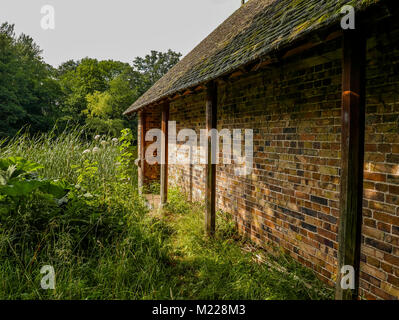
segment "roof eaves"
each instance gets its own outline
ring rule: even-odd
[[[221,72],[212,73],[197,80],[186,82],[180,85],[174,86],[157,96],[149,99],[145,101],[145,94],[141,97],[124,112],[124,116],[130,114],[148,106],[152,105],[177,93],[180,91],[190,88],[198,86],[227,75],[243,67],[248,64],[255,62],[260,59],[275,52],[280,51],[288,47],[293,46],[305,38],[310,34],[333,26],[334,24],[339,22],[339,20],[342,16],[340,12],[336,12],[327,17],[322,21],[318,21],[310,26],[294,34],[294,36],[286,37],[274,44],[267,46],[248,59],[236,65],[230,65]],[[359,9],[363,9],[373,3],[379,2],[381,0],[367,0],[353,1],[347,1],[347,4],[354,4]],[[173,73],[175,66],[164,77],[168,76],[169,73]]]

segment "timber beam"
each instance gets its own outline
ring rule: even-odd
[[[217,141],[214,141],[214,145],[212,145],[212,139],[210,131],[217,128],[217,86],[216,82],[212,81],[206,85],[206,118],[207,140],[207,152],[206,175],[206,185],[205,200],[206,204],[205,221],[205,231],[208,236],[213,236],[215,233],[216,207],[216,157],[218,156],[216,153],[216,145]]]
[[[146,115],[144,110],[141,110],[138,115],[139,129],[139,135],[140,133],[139,142],[139,157],[137,165],[138,165],[138,185],[139,193],[142,194],[144,188],[145,182],[145,145],[146,123]]]
[[[348,300],[357,299],[359,291],[360,253],[361,245],[362,211],[363,186],[364,152],[365,110],[365,78],[366,44],[365,36],[360,29],[343,31],[343,76],[342,81],[341,160],[340,201],[340,221],[338,239],[338,264],[336,290],[336,300]],[[343,276],[342,271],[344,266],[353,267],[355,280],[355,285],[353,289],[342,288],[341,281]]]
[[[160,177],[160,185],[161,183],[160,192],[160,208],[163,208],[167,204],[168,186],[168,138],[169,140],[168,133],[169,109],[169,102],[164,102],[162,109],[162,117],[161,122],[162,120],[161,128],[162,132],[161,153]]]

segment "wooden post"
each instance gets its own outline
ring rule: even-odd
[[[217,129],[217,87],[215,82],[210,82],[207,86],[206,109],[206,127],[208,135],[206,175],[206,200],[205,228],[207,236],[213,236],[215,232],[216,204],[215,205],[216,193],[216,164],[214,160],[218,155],[214,154],[216,149],[214,145],[212,149],[212,139],[210,133],[211,129]]]
[[[161,197],[160,204],[160,208],[162,208],[166,205],[167,201],[168,185],[168,132],[169,110],[169,103],[167,102],[163,105],[162,114],[162,131],[163,135],[161,151],[161,157],[160,178],[161,182],[160,199]]]
[[[365,107],[365,70],[366,40],[361,30],[344,30],[343,45],[343,64],[342,109],[341,154],[341,161],[340,220],[338,240],[339,244],[338,257],[338,272],[335,296],[337,300],[350,300],[357,299],[359,291],[359,279],[360,259],[362,216],[364,153]],[[352,266],[355,271],[355,289],[342,289],[341,284],[341,270],[342,266]]]
[[[142,194],[145,182],[145,148],[146,120],[146,116],[144,112],[145,111],[140,111],[139,116],[139,132],[140,138],[139,136],[140,141],[139,154],[138,153],[139,158],[138,169],[138,183],[139,193]]]

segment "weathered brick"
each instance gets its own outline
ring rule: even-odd
[[[328,202],[328,200],[320,197],[314,196],[312,195],[311,197],[311,201],[315,202],[319,204],[327,206]]]
[[[302,207],[301,210],[304,214],[314,217],[317,217],[318,215],[319,214],[315,211],[305,207]]]
[[[389,187],[389,191],[392,195],[393,194],[399,195],[399,185],[390,185]]]
[[[391,225],[381,222],[378,222],[377,225],[377,229],[383,231],[387,233],[390,233],[391,231]]]
[[[365,241],[366,244],[378,249],[382,251],[384,251],[390,253],[392,252],[392,246],[385,243],[384,242],[375,240],[376,239],[368,238],[366,236]]]
[[[389,254],[384,254],[384,260],[387,262],[396,266],[399,266],[399,257],[394,256]]]
[[[399,155],[397,154],[388,154],[387,157],[387,162],[397,164],[399,163]]]
[[[383,184],[377,183],[375,186],[376,190],[379,191],[383,192],[387,192],[389,187],[387,184]]]
[[[399,218],[398,216],[394,216],[389,214],[387,214],[380,212],[375,212],[373,215],[375,219],[388,223],[394,225],[399,225]]]
[[[399,288],[395,287],[384,282],[384,283],[381,284],[381,289],[389,294],[391,299],[398,299],[399,295]]]
[[[396,277],[391,275],[388,275],[387,282],[393,285],[399,289],[399,278]]]
[[[314,226],[304,222],[303,223],[302,221],[301,226],[304,228],[312,232],[317,232],[317,228]]]
[[[376,268],[365,263],[361,263],[361,271],[362,271],[380,280],[386,280],[387,277],[385,273],[377,268]]]
[[[373,191],[375,190],[367,190],[367,188],[364,192],[364,197],[367,199],[383,202],[384,200],[384,193]]]
[[[386,174],[382,174],[370,172],[365,172],[364,175],[364,179],[367,180],[381,182],[385,182],[386,180]]]
[[[360,275],[362,280],[366,280],[369,283],[375,286],[380,287],[381,283],[381,280],[376,278],[372,276],[367,273],[363,272],[362,271]]]
[[[269,247],[268,242],[274,243],[303,264],[311,268],[326,281],[333,282],[333,275],[337,262],[337,235],[340,206],[339,200],[341,165],[341,110],[342,56],[341,39],[306,54],[306,64],[301,63],[302,55],[284,61],[286,67],[270,66],[267,72],[254,72],[218,85],[218,129],[224,128],[229,129],[249,128],[254,129],[255,148],[254,169],[250,176],[235,176],[233,166],[221,164],[217,166],[217,208],[234,215],[240,231],[265,248]],[[367,80],[366,131],[363,215],[362,259],[367,262],[361,268],[362,293],[365,297],[383,299],[399,297],[395,285],[399,275],[398,241],[399,229],[399,133],[396,125],[399,112],[393,91],[399,84],[399,72],[393,67],[399,65],[399,54],[394,47],[383,47],[394,41],[399,44],[399,33],[384,37],[377,32],[367,40],[380,44],[369,48],[366,68]],[[202,90],[192,95],[181,97],[171,101],[170,120],[177,122],[178,129],[189,128],[198,131],[205,128],[205,95]],[[190,199],[203,201],[205,188],[205,171],[203,165],[171,165],[169,169],[170,185],[178,185],[188,194]],[[322,54],[326,54],[332,62],[321,64],[319,60]],[[298,71],[306,80],[298,78]]]
[[[381,269],[382,269],[386,272],[392,274],[393,272],[393,267],[390,265],[384,262],[381,262]]]
[[[397,300],[397,297],[396,297],[384,290],[376,287],[375,286],[371,286],[370,289],[371,292],[381,299],[390,300]],[[383,283],[380,285],[382,286],[385,284]],[[386,286],[382,287],[385,288],[386,288]]]

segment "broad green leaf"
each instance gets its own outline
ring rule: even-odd
[[[48,181],[42,181],[42,183],[39,188],[40,191],[44,193],[49,194],[55,197],[55,198],[60,199],[64,197],[68,192],[68,188],[66,183],[62,181],[54,181],[56,182]]]
[[[33,180],[29,181],[26,180],[18,181],[14,179],[9,181],[9,184],[0,187],[0,193],[13,197],[25,196],[30,194],[31,193],[35,190],[39,188],[42,183],[43,182]]]

